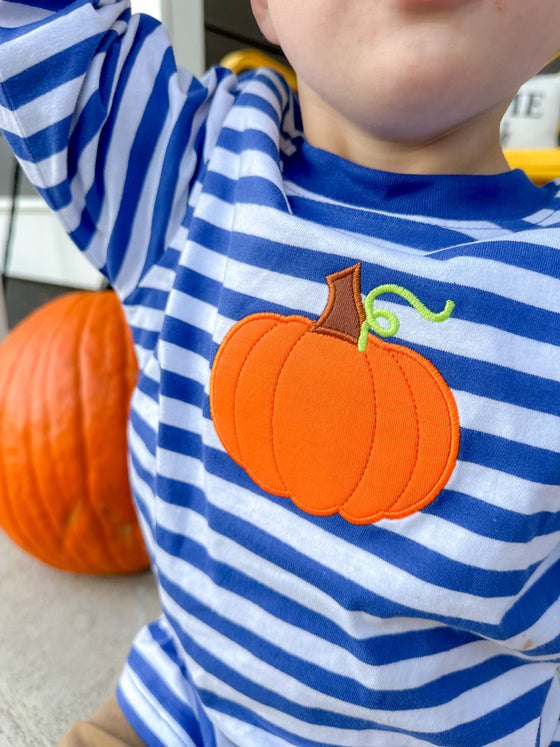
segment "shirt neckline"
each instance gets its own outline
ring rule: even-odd
[[[285,163],[284,178],[295,183],[301,188],[324,198],[359,208],[408,215],[422,215],[444,220],[499,221],[526,218],[547,207],[559,188],[553,183],[540,187],[536,186],[522,170],[516,169],[494,175],[429,175],[403,174],[370,169],[313,146],[303,139],[300,147]]]

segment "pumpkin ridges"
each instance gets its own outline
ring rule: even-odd
[[[64,445],[57,441],[53,460],[62,471],[57,473],[61,493],[64,497],[64,525],[56,558],[52,561],[58,568],[69,569],[66,557],[72,556],[72,569],[80,572],[94,563],[93,544],[88,542],[85,547],[78,547],[71,541],[77,525],[75,523],[82,513],[87,494],[87,465],[84,460],[76,461],[82,455],[82,448],[72,442],[68,443],[69,453],[60,452]],[[72,438],[82,432],[81,413],[82,392],[79,384],[80,374],[76,348],[72,345],[76,330],[80,330],[80,341],[86,333],[87,303],[90,294],[82,295],[76,294],[75,303],[71,304],[68,298],[66,304],[61,303],[59,309],[62,319],[59,336],[51,351],[52,368],[51,376],[59,378],[60,346],[67,350],[70,344],[73,348],[68,351],[73,358],[67,369],[74,379],[68,385],[68,389],[77,394],[66,413],[71,423],[64,423]],[[60,394],[64,391],[64,384],[60,387],[53,384],[51,379],[51,383],[47,388],[47,395]],[[57,402],[50,401],[48,413],[57,412]]]
[[[281,474],[288,488],[291,499],[303,510],[319,515],[329,515],[336,512],[354,490],[368,461],[374,430],[371,416],[375,394],[372,382],[363,375],[364,367],[369,371],[365,358],[351,342],[328,334],[319,334],[313,331],[305,335],[294,348],[279,377],[275,401],[273,447]],[[341,451],[346,449],[346,455],[353,449],[356,453],[352,459],[345,459],[345,468],[337,471],[331,468],[340,460]],[[324,363],[315,369],[308,361]]]
[[[288,497],[289,493],[279,470],[273,447],[267,455],[267,443],[274,443],[273,432],[274,405],[279,376],[292,351],[310,326],[310,322],[286,316],[283,321],[261,336],[248,354],[239,375],[234,406],[236,429],[240,451],[246,471],[257,484],[265,490],[280,496]],[[272,359],[274,366],[269,365],[266,371],[259,371],[259,358],[268,347],[276,354]],[[270,392],[266,392],[266,384],[271,385]],[[256,376],[250,372],[256,367]],[[290,346],[286,354],[286,345]],[[248,388],[244,385],[250,381]]]
[[[57,531],[48,533],[45,538],[52,546],[43,545],[43,551],[40,559],[58,568],[67,569],[66,563],[61,561],[60,524],[67,521],[69,510],[75,485],[68,486],[68,471],[72,462],[72,455],[59,453],[58,449],[53,449],[53,435],[57,434],[63,429],[68,430],[67,419],[72,411],[72,407],[65,407],[64,418],[60,418],[60,407],[57,398],[64,389],[64,383],[60,376],[59,360],[61,347],[67,348],[69,343],[65,336],[70,318],[73,322],[80,311],[78,294],[69,294],[64,300],[55,305],[47,322],[51,328],[52,336],[48,343],[40,347],[44,364],[37,379],[37,389],[34,394],[34,400],[43,406],[43,417],[40,419],[44,432],[32,446],[31,452],[36,459],[39,445],[42,449],[41,460],[41,482],[43,490],[38,495],[43,495],[44,490],[57,493],[57,501],[50,501],[48,496],[35,501],[31,505],[46,506],[54,512]],[[72,552],[72,568],[81,572],[84,562],[83,554]],[[53,411],[59,413],[56,421],[52,415]]]
[[[441,440],[437,440],[440,451],[433,448],[433,433],[423,425],[423,418],[419,418],[420,433],[419,446],[419,460],[425,468],[422,474],[412,478],[409,484],[395,502],[392,508],[392,515],[399,516],[405,511],[410,511],[406,507],[398,511],[399,502],[407,503],[407,495],[413,488],[418,491],[418,483],[421,485],[419,492],[425,496],[421,501],[417,502],[418,510],[432,501],[439,493],[448,481],[455,465],[459,447],[459,433],[460,429],[457,410],[452,395],[439,371],[426,359],[411,349],[401,348],[398,352],[399,357],[420,366],[421,370],[429,376],[436,386],[430,387],[431,394],[437,394],[437,399],[442,401],[442,407],[438,408],[441,416],[447,415],[447,427],[443,431],[448,440],[445,459],[440,460],[445,463],[434,463],[441,450]],[[440,475],[431,486],[424,487],[421,483],[427,471]],[[424,401],[423,407],[428,409],[432,416],[436,404],[432,401],[431,406]],[[431,462],[431,469],[426,468]]]
[[[106,392],[105,372],[116,370],[124,372],[123,338],[120,331],[124,323],[116,295],[105,292],[95,295],[83,323],[83,331],[77,351],[81,393],[79,417],[81,438],[80,455],[87,466],[87,488],[84,500],[84,510],[98,539],[94,546],[98,551],[93,555],[92,564],[101,572],[123,570],[130,561],[119,549],[119,543],[115,535],[115,525],[123,519],[115,514],[122,506],[112,507],[111,522],[104,519],[104,513],[110,504],[113,494],[130,491],[127,474],[123,476],[120,470],[111,470],[110,463],[115,451],[120,450],[122,454],[123,470],[126,463],[126,416],[122,419],[123,403],[112,387]],[[107,453],[108,445],[102,434],[112,426],[119,435],[119,442],[111,442],[111,454]],[[125,398],[127,405],[131,397],[128,390]],[[101,348],[98,343],[99,339],[107,340]],[[132,522],[133,514],[131,502],[130,510]],[[109,421],[108,412],[113,416]],[[94,371],[93,363],[98,363]],[[121,390],[124,379],[122,375]]]
[[[385,511],[375,510],[367,514],[363,514],[363,505],[369,505],[377,494],[400,494],[409,482],[412,470],[407,466],[413,458],[417,449],[418,427],[418,419],[416,407],[411,399],[411,388],[409,382],[401,378],[402,369],[390,346],[372,337],[367,352],[364,356],[376,386],[377,400],[377,425],[368,458],[359,481],[351,495],[339,508],[340,515],[355,523],[369,523],[385,516]],[[394,467],[390,469],[382,469],[384,460],[388,459],[394,453],[398,447],[398,463],[407,469],[406,475]],[[395,432],[405,434],[408,438],[402,438],[395,442]],[[391,409],[398,402],[396,410]]]
[[[29,409],[44,407],[44,398],[42,394],[45,383],[45,370],[48,369],[52,349],[59,335],[59,331],[66,321],[58,308],[55,323],[51,320],[49,337],[43,337],[36,364],[33,370],[31,382],[31,391],[27,399],[28,409],[26,416],[25,442],[29,462],[32,468],[32,491],[34,499],[32,505],[30,496],[28,503],[43,514],[48,517],[50,528],[47,534],[50,546],[42,545],[40,557],[43,561],[56,560],[58,555],[56,547],[50,542],[53,538],[56,521],[53,511],[53,505],[46,496],[45,490],[51,487],[46,480],[39,477],[39,470],[36,444],[37,438],[43,443],[49,452],[49,440],[45,433],[38,433],[33,418],[29,416]],[[45,461],[51,469],[51,478],[58,461],[58,455],[49,453],[50,459]],[[44,430],[48,431],[51,424],[48,420]],[[50,409],[46,408],[47,415],[50,420]],[[54,427],[60,427],[55,422]],[[39,338],[35,335],[35,342]],[[38,422],[43,422],[42,417]]]
[[[54,345],[54,339],[58,337],[58,331],[64,320],[58,313],[56,323],[51,326],[49,337],[44,340],[45,344],[40,348],[38,361],[32,373],[31,388],[28,400],[28,407],[37,409],[41,406],[47,419],[37,418],[42,425],[43,433],[37,433],[37,428],[29,425],[35,420],[26,413],[26,448],[29,462],[32,468],[33,491],[37,494],[33,505],[37,509],[42,509],[49,517],[50,529],[47,534],[48,540],[41,547],[40,559],[46,562],[55,561],[57,556],[56,548],[50,544],[54,536],[53,530],[56,523],[51,512],[53,505],[45,495],[45,488],[52,490],[53,486],[50,481],[57,475],[58,455],[52,453],[49,447],[50,442],[47,434],[51,430],[50,405],[46,403],[42,394],[45,383],[49,378],[51,352]],[[40,479],[38,475],[39,470],[37,462],[39,458],[37,440],[47,453],[47,457],[42,457],[41,462],[49,466],[49,478]],[[61,489],[60,482],[55,488]],[[49,386],[46,391],[51,391]]]
[[[236,323],[225,336],[215,357],[211,372],[209,392],[211,416],[219,439],[235,462],[244,468],[236,432],[235,411],[235,396],[239,374],[248,354],[260,336],[262,331],[272,329],[284,319],[276,314],[255,314]]]
[[[39,559],[61,569],[87,573],[135,571],[148,566],[149,562],[133,510],[128,480],[122,476],[126,471],[126,459],[110,459],[112,441],[126,448],[124,432],[132,386],[137,368],[130,365],[136,359],[129,338],[125,355],[121,330],[126,325],[120,312],[119,322],[106,323],[121,309],[113,292],[106,294],[79,292],[50,302],[20,323],[0,348],[0,427],[3,433],[0,442],[0,524],[16,543]],[[77,343],[90,333],[99,336],[95,359],[81,362],[93,367],[93,378],[105,379],[109,390],[86,387],[83,396],[104,399],[116,414],[114,419],[101,424],[105,429],[91,444],[104,443],[107,459],[99,464],[86,463],[88,469],[99,469],[97,488],[112,504],[107,514],[97,518],[109,526],[106,532],[90,529],[96,517],[90,514],[87,506],[79,529],[70,521],[85,492],[83,485],[86,472],[77,462],[83,456],[76,452],[76,429],[80,424],[76,417],[75,364]],[[118,532],[120,517],[134,517],[134,529],[123,539]],[[102,467],[109,476],[117,468],[119,479],[108,482],[109,488],[104,490]],[[93,308],[100,319],[92,325],[84,325],[82,320]],[[111,524],[112,511],[117,518],[115,532]],[[117,346],[106,355],[105,343]],[[122,488],[125,481],[127,489],[116,492],[111,487]],[[127,371],[120,370],[126,361]],[[23,431],[27,444],[20,435]]]
[[[127,464],[127,449],[126,428],[128,419],[130,398],[137,371],[136,359],[131,360],[134,370],[127,369],[128,350],[132,350],[131,339],[116,295],[106,293],[97,295],[97,303],[105,313],[97,313],[89,324],[100,326],[101,330],[91,329],[90,339],[98,339],[102,333],[112,342],[103,346],[103,360],[100,365],[104,369],[122,371],[120,391],[113,389],[105,395],[108,407],[99,407],[100,398],[97,394],[101,383],[97,377],[90,377],[84,382],[92,396],[86,398],[85,418],[89,417],[102,426],[96,432],[85,422],[89,448],[88,463],[95,465],[91,470],[93,494],[102,498],[91,508],[98,514],[106,536],[108,554],[113,556],[112,566],[116,568],[123,567],[130,560],[127,554],[130,549],[142,547],[141,543],[132,543],[132,533],[136,531],[141,538],[132,502],[115,506],[111,515],[111,523],[103,519],[105,511],[113,493],[130,492]],[[122,455],[122,469],[108,472],[113,453],[108,453],[107,445],[101,435],[105,427],[115,426],[120,439],[112,445],[112,451],[118,450]],[[101,495],[97,481],[103,474],[105,496]],[[99,563],[106,565],[107,559],[99,557]],[[112,410],[112,419],[108,418],[108,410]],[[110,328],[104,320],[110,319]],[[97,348],[91,354],[100,353]],[[109,310],[114,306],[114,314]],[[87,373],[89,367],[83,367]]]
[[[91,528],[96,534],[97,540],[95,547],[103,546],[103,550],[111,558],[111,566],[115,563],[116,558],[108,529],[101,519],[98,503],[94,500],[93,496],[97,496],[94,483],[96,476],[98,457],[95,448],[91,448],[90,444],[89,409],[96,409],[96,398],[91,396],[89,377],[90,372],[87,363],[90,355],[87,348],[90,343],[96,341],[95,333],[93,329],[97,310],[94,305],[100,303],[100,293],[95,298],[85,317],[83,325],[83,333],[76,351],[78,362],[75,368],[78,375],[78,389],[80,393],[78,415],[80,439],[80,456],[84,466],[91,466],[86,471],[86,491],[84,497],[84,505],[89,519],[92,523]],[[104,566],[103,560],[95,553],[93,561],[100,570]],[[108,355],[108,343],[103,346],[104,355]],[[104,374],[104,361],[101,361],[101,380]],[[108,329],[106,329],[106,339],[112,339]],[[110,318],[108,314],[106,324],[110,323]]]
[[[25,550],[39,552],[40,546],[35,539],[33,530],[29,534],[29,526],[27,521],[21,522],[17,508],[18,504],[13,498],[10,484],[6,476],[8,472],[5,459],[4,450],[0,450],[0,457],[3,462],[3,468],[0,473],[3,478],[4,487],[2,494],[5,498],[5,506],[10,514],[9,523],[6,530],[12,540]],[[12,367],[10,375],[6,377],[7,384],[2,387],[3,397],[1,410],[2,416],[2,431],[4,430],[7,411],[5,403],[9,398],[10,388],[21,383],[12,375],[22,357],[22,353],[35,342],[32,335],[27,340],[16,338],[9,338],[3,345],[10,345]],[[2,432],[2,443],[10,442],[14,435],[12,431],[6,440]],[[22,496],[20,495],[20,506]],[[27,403],[30,398],[26,398]],[[11,350],[12,346],[15,350]]]

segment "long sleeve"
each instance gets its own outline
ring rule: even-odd
[[[163,252],[185,216],[191,186],[204,156],[207,112],[221,75],[211,71],[201,83],[176,66],[165,27],[149,16],[131,14],[129,0],[32,0],[26,3],[0,0],[0,127],[29,178],[61,220],[69,235],[95,266],[109,278],[122,297],[126,297]],[[226,109],[228,95],[221,97]]]

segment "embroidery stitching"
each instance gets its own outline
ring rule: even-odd
[[[370,523],[381,518],[401,518],[417,511],[432,501],[449,480],[455,466],[459,445],[460,429],[455,400],[440,373],[427,359],[409,348],[370,335],[369,330],[378,327],[377,318],[386,318],[394,335],[400,322],[395,314],[372,306],[381,293],[398,293],[428,321],[446,321],[456,305],[449,300],[441,313],[431,312],[414,294],[397,285],[380,285],[367,296],[365,309],[360,294],[360,264],[327,277],[330,299],[317,323],[305,317],[257,313],[238,322],[226,335],[212,367],[210,386],[210,410],[219,437],[230,456],[267,492],[289,498],[304,511],[317,515],[339,514],[354,524]]]

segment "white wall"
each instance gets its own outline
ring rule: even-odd
[[[161,19],[161,0],[131,0],[131,4],[133,12],[150,14],[157,18]],[[185,2],[189,2],[189,0],[182,0]]]
[[[199,77],[204,71],[204,9],[203,0],[130,0],[134,12],[148,13],[163,21],[169,30],[178,64],[186,68]]]
[[[203,0],[161,0],[162,12],[162,18],[170,32],[177,62],[197,76],[201,76],[205,70],[204,31],[204,5]]]

